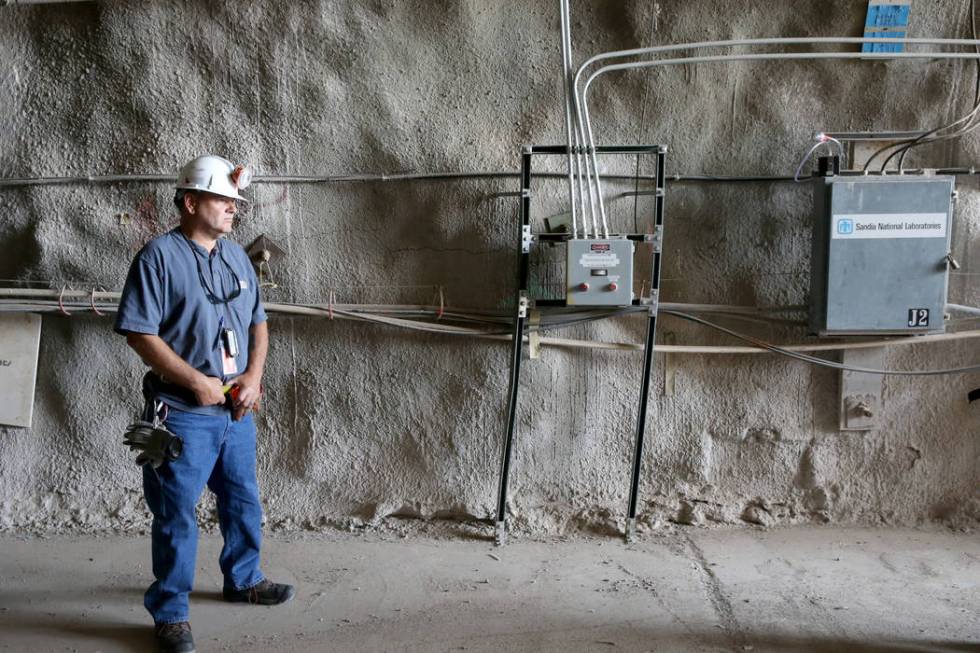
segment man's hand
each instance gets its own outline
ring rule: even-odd
[[[224,404],[225,400],[222,383],[219,378],[201,375],[199,381],[191,388],[199,405],[203,406],[218,405]]]
[[[237,421],[248,412],[251,410],[257,410],[261,396],[261,377],[246,372],[235,379],[234,382],[238,387],[237,397],[236,397],[233,408],[233,418]]]

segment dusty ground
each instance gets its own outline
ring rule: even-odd
[[[199,651],[743,651],[980,651],[980,543],[975,533],[945,531],[817,528],[730,531],[688,528],[648,535],[632,547],[610,538],[521,541],[496,549],[477,529],[461,525],[451,533],[425,534],[298,535],[269,537],[264,547],[265,570],[271,577],[298,584],[298,599],[277,608],[226,605],[218,600],[221,581],[216,562],[221,539],[210,535],[202,537],[197,591],[192,598],[192,618]],[[152,639],[140,598],[150,576],[147,537],[40,538],[5,536],[0,543],[0,651],[152,651]]]

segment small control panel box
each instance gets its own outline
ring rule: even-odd
[[[864,335],[937,333],[944,331],[944,316],[947,293],[954,186],[954,178],[947,176],[870,177],[845,175],[815,179],[814,228],[811,273],[810,328],[817,335]]]
[[[574,239],[567,241],[566,304],[570,306],[627,306],[632,304],[634,242],[626,239],[613,238],[611,239]]]

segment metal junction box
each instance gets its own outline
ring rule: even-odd
[[[633,266],[634,245],[632,241],[624,239],[574,239],[567,241],[567,266],[566,279],[567,285],[566,304],[582,306],[627,306],[632,304]]]
[[[882,177],[833,176],[815,179],[813,247],[812,251],[810,325],[812,331],[820,335],[912,334],[943,332],[947,292],[954,179],[946,176]]]

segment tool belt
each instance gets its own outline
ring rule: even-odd
[[[151,371],[146,373],[143,379],[143,393],[145,398],[149,395],[148,401],[152,400],[156,395],[161,394],[172,396],[190,406],[197,406],[198,402],[196,397],[192,391],[182,386],[167,381],[162,377]]]
[[[131,450],[140,452],[135,461],[140,466],[150,464],[154,469],[159,467],[166,461],[176,461],[182,453],[183,441],[181,437],[168,430],[163,424],[161,414],[165,414],[166,406],[155,398],[158,391],[162,391],[155,385],[153,377],[160,378],[150,372],[143,379],[144,407],[137,421],[129,425],[123,436],[123,444],[129,446]]]

